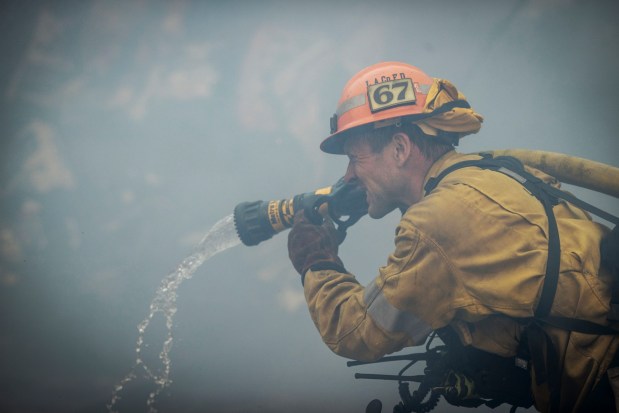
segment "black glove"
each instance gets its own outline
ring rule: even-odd
[[[289,257],[295,269],[302,277],[303,282],[305,274],[309,269],[315,270],[332,269],[341,272],[346,272],[342,262],[338,256],[338,247],[341,236],[330,221],[326,220],[322,225],[316,225],[310,222],[305,216],[304,211],[300,211],[294,215],[294,223],[288,237],[288,245]]]

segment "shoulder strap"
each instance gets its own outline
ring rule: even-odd
[[[566,192],[552,186],[526,171],[523,165],[516,158],[504,156],[493,158],[488,154],[482,154],[482,159],[465,161],[454,164],[444,170],[437,176],[428,180],[424,188],[426,195],[433,191],[444,177],[455,170],[472,166],[484,169],[495,170],[511,177],[527,188],[542,204],[548,218],[548,230],[549,244],[545,278],[539,302],[534,314],[535,318],[559,328],[591,334],[607,335],[612,334],[619,334],[619,330],[585,320],[549,316],[556,291],[558,282],[560,262],[560,240],[556,220],[552,208],[561,199],[617,225],[619,222],[619,218],[593,206]]]

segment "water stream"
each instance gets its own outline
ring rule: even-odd
[[[111,400],[107,407],[109,413],[118,413],[117,405],[122,397],[123,390],[128,383],[141,376],[155,384],[155,388],[147,397],[146,404],[150,413],[156,413],[157,411],[154,405],[157,397],[171,382],[170,375],[170,358],[169,354],[173,343],[172,329],[174,316],[177,310],[176,306],[177,290],[183,281],[191,278],[196,270],[207,260],[216,254],[241,243],[235,228],[232,214],[218,221],[195,247],[192,253],[181,262],[176,269],[163,278],[150,305],[149,314],[137,325],[138,335],[136,346],[136,360],[130,371],[114,388]],[[144,335],[156,313],[161,313],[165,321],[166,333],[159,356],[160,366],[154,367],[147,364],[143,357],[145,342]]]

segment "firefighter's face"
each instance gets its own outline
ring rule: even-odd
[[[366,191],[366,195],[369,208],[368,213],[371,217],[376,219],[381,218],[399,206],[397,190],[397,167],[391,153],[390,143],[378,153],[373,151],[369,143],[364,139],[349,139],[345,146],[345,153],[350,159],[345,177],[346,181],[357,180]]]

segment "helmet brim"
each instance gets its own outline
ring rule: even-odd
[[[352,135],[375,129],[378,127],[374,124],[363,124],[358,126],[357,126],[337,132],[324,139],[320,145],[320,149],[325,153],[342,155],[345,154],[344,147],[345,143]],[[452,107],[462,105],[461,101],[457,101],[452,104],[445,105],[446,107],[436,111],[428,113],[423,113],[393,118],[401,122],[407,122],[414,123],[417,121],[428,118],[452,108]],[[387,126],[394,123],[385,122],[382,126]]]
[[[344,154],[344,144],[347,137],[342,135],[349,135],[344,132],[349,132],[347,131],[331,135],[325,139],[323,141],[320,145],[320,149],[324,152],[329,154],[333,154],[340,155]]]

